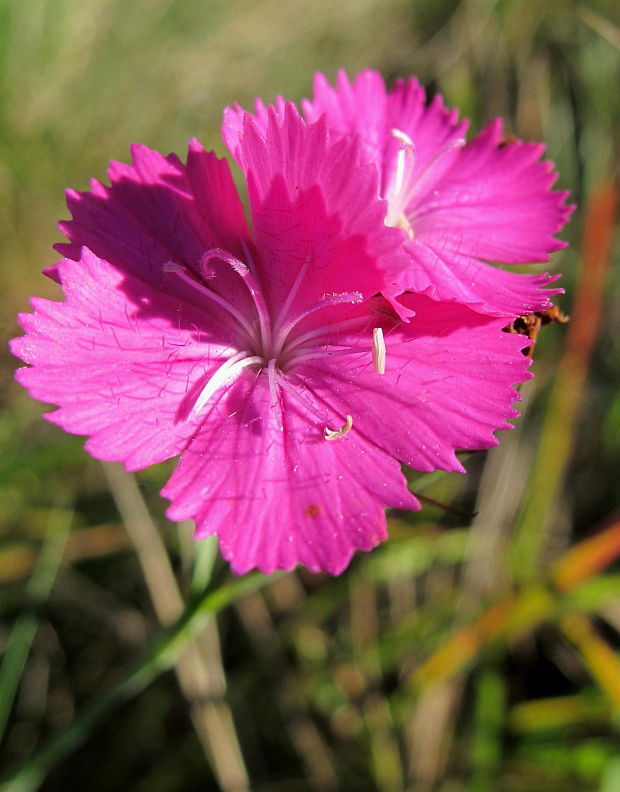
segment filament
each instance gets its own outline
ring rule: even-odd
[[[202,409],[212,396],[221,388],[236,378],[241,371],[250,366],[263,364],[263,358],[256,356],[248,356],[247,352],[243,351],[236,354],[226,360],[210,378],[201,392],[192,409],[189,416],[190,419],[194,418]]]
[[[189,275],[185,267],[170,261],[164,264],[163,271],[177,275],[179,278],[225,310],[229,314],[236,319],[239,324],[245,332],[251,342],[256,342],[256,337],[254,329],[243,314],[226,300],[218,294],[208,289]]]
[[[368,324],[369,320],[367,316],[363,316],[338,322],[308,331],[291,340],[287,347],[287,351],[289,352],[305,344],[310,341],[314,341],[317,345],[321,336],[328,340],[334,331],[343,330],[352,330],[357,328],[361,328]]]
[[[276,362],[275,357],[269,360],[267,368],[267,374],[272,408],[275,408],[278,402],[278,398],[276,376]]]
[[[359,292],[349,292],[339,294],[325,295],[317,302],[309,306],[299,313],[280,330],[278,334],[276,347],[274,351],[276,355],[280,354],[289,335],[293,328],[304,318],[320,310],[337,305],[345,303],[353,304],[363,302],[363,295]]]
[[[465,146],[466,142],[465,138],[457,138],[446,145],[427,163],[410,186],[410,190],[403,199],[404,210],[408,206],[415,194],[420,191],[422,185],[429,180],[425,177],[430,176],[436,179],[443,174],[444,170],[433,174],[432,170],[442,158],[443,159],[452,152]]]
[[[319,411],[312,403],[287,381],[286,378],[280,371],[276,371],[275,376],[278,384],[284,391],[301,404],[323,423],[325,420],[326,416]]]
[[[443,170],[437,173],[436,168],[438,162],[456,149],[462,148],[466,143],[465,138],[458,138],[449,142],[423,167],[419,173],[414,174],[417,163],[415,145],[409,136],[403,131],[396,129],[391,129],[392,134],[400,143],[396,156],[395,171],[390,183],[385,191],[385,197],[388,202],[388,210],[385,222],[388,226],[401,227],[413,238],[413,232],[407,216],[407,208],[415,195],[428,180],[429,175],[436,179],[443,174]]]
[[[247,266],[242,262],[223,249],[215,248],[205,252],[201,259],[201,264],[206,268],[207,263],[214,258],[221,260],[228,264],[241,277],[249,292],[256,307],[259,323],[262,342],[264,347],[271,347],[271,326],[269,318],[269,312],[265,302],[259,285]]]
[[[312,257],[309,253],[305,260],[299,269],[291,288],[289,291],[278,317],[274,324],[274,333],[278,335],[280,323],[286,320],[288,312],[299,289],[307,270]]]
[[[366,353],[369,351],[369,347],[363,346],[358,347],[343,349],[335,349],[327,348],[323,350],[315,349],[312,351],[304,353],[302,352],[285,360],[286,367],[290,368],[297,364],[308,360],[312,360],[318,358],[332,357],[336,356]]]

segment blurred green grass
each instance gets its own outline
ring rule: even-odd
[[[412,481],[412,489],[479,514],[470,522],[429,505],[419,514],[393,517],[390,541],[368,556],[360,556],[342,578],[289,574],[221,612],[218,623],[227,687],[208,687],[218,718],[232,712],[244,760],[235,759],[231,729],[214,760],[213,732],[194,718],[171,672],[163,672],[139,694],[83,730],[81,748],[60,752],[41,789],[142,790],[245,789],[244,764],[253,790],[402,790],[454,792],[613,792],[618,776],[618,704],[616,689],[620,590],[617,573],[604,570],[617,554],[620,451],[620,274],[616,236],[599,308],[582,327],[601,322],[573,406],[558,425],[558,395],[572,354],[564,327],[545,328],[536,350],[536,379],[523,388],[525,414],[495,450],[468,458],[469,475]],[[412,73],[471,119],[474,132],[497,115],[505,116],[509,132],[526,139],[544,139],[560,171],[559,186],[571,190],[580,207],[563,236],[572,246],[553,260],[568,294],[558,301],[569,314],[590,276],[582,252],[584,213],[602,184],[617,184],[620,160],[620,9],[616,3],[524,0],[356,0],[301,2],[230,0],[89,0],[0,0],[0,262],[4,286],[0,375],[0,651],[15,659],[15,634],[26,662],[2,665],[2,692],[14,700],[0,752],[0,767],[28,767],[32,752],[68,727],[142,656],[160,630],[137,553],[119,515],[119,495],[76,439],[39,419],[43,410],[11,381],[15,364],[4,342],[19,331],[14,317],[31,295],[56,296],[56,287],[39,273],[55,260],[56,222],[65,215],[63,188],[86,189],[89,177],[103,178],[109,158],[126,160],[132,140],[181,153],[192,134],[222,154],[219,126],[224,105],[283,94],[295,100],[310,93],[312,72],[377,67],[388,78]],[[198,580],[214,589],[229,578],[224,564],[198,561],[187,528],[168,524],[158,492],[170,466],[161,465],[139,474],[141,496],[162,537],[182,594],[192,602]],[[50,591],[36,588],[41,550],[50,546],[54,515],[71,513],[71,529]],[[550,565],[571,546],[610,525],[597,551],[579,550],[570,572],[580,585],[561,589]],[[543,448],[565,449],[565,457],[534,465],[543,430]],[[536,491],[541,505],[527,509],[528,493]],[[596,214],[589,228],[605,233],[603,220]],[[206,657],[206,667],[217,670],[219,659]]]

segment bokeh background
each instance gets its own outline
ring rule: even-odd
[[[615,0],[577,3],[567,0],[146,0],[0,0],[0,263],[3,288],[0,330],[0,762],[3,792],[21,790],[291,792],[553,792],[620,791],[620,536],[620,263],[614,233],[620,146],[620,7]],[[372,65],[388,79],[412,74],[471,119],[474,132],[501,114],[511,135],[544,142],[578,208],[563,236],[571,246],[553,259],[567,293],[558,300],[572,323],[544,328],[535,352],[535,379],[522,388],[524,415],[491,452],[468,455],[468,475],[411,475],[411,489],[451,508],[427,504],[418,515],[391,515],[391,539],[336,579],[302,573],[233,579],[212,542],[193,543],[190,526],[167,523],[158,491],[171,469],[164,464],[131,478],[116,466],[103,466],[83,453],[81,438],[69,437],[40,418],[44,410],[14,383],[6,340],[19,332],[15,319],[31,294],[58,297],[57,287],[39,272],[54,262],[65,187],[87,189],[89,177],[104,178],[109,158],[127,161],[131,141],[182,154],[190,135],[224,155],[218,130],[224,105],[283,94],[294,101],[310,94],[313,71],[359,70]]]

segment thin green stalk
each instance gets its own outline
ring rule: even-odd
[[[0,669],[0,740],[3,738],[6,726],[32,643],[38,627],[38,616],[34,610],[26,610],[18,616],[10,633]],[[64,549],[73,518],[73,512],[57,509],[52,509],[44,541],[34,570],[27,586],[27,592],[35,606],[46,600],[53,585],[59,567],[61,563]]]
[[[211,579],[214,565],[218,552],[218,544],[216,536],[211,536],[194,543],[195,551],[195,558],[191,580],[190,589],[193,595],[198,596],[206,589]]]
[[[471,776],[469,783],[469,792],[492,792],[496,787],[497,776],[501,767],[503,730],[506,714],[506,683],[500,671],[494,667],[489,667],[481,674],[477,684],[475,709],[470,751],[471,761]]]
[[[577,421],[584,397],[590,363],[598,336],[602,314],[605,285],[614,231],[618,193],[612,184],[602,184],[594,191],[588,204],[584,225],[583,266],[579,280],[565,350],[550,397],[537,451],[513,542],[512,563],[515,578],[523,584],[532,583],[538,576],[555,509],[560,496],[575,440]]]
[[[42,746],[20,767],[0,780],[0,792],[33,792],[40,786],[49,770],[84,742],[92,731],[117,707],[143,690],[163,672],[173,667],[201,627],[205,618],[217,613],[243,595],[253,592],[272,582],[276,576],[266,576],[258,572],[235,580],[206,595],[188,608],[180,620],[169,629],[163,630],[153,646],[138,663],[128,670],[114,686],[87,706],[77,717]]]

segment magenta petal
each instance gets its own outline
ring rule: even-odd
[[[128,469],[139,469],[180,453],[196,430],[196,420],[187,420],[193,403],[207,376],[226,351],[224,344],[210,340],[205,328],[212,324],[210,318],[192,307],[153,289],[129,275],[124,275],[85,249],[79,262],[65,260],[59,265],[66,301],[61,303],[40,299],[33,300],[34,314],[21,314],[20,321],[28,335],[12,340],[12,351],[31,366],[18,370],[17,377],[35,398],[58,405],[60,409],[46,416],[71,433],[90,435],[86,448],[97,458],[123,461]]]
[[[568,218],[573,208],[565,205],[568,192],[550,190],[557,177],[550,162],[539,161],[544,149],[543,145],[518,142],[503,143],[502,121],[496,120],[460,151],[452,166],[435,185],[432,196],[415,196],[407,211],[416,239],[432,246],[491,261],[500,261],[511,264],[548,261],[550,252],[563,248],[566,244],[554,238]]]
[[[227,147],[237,163],[242,167],[240,159],[239,145],[244,131],[244,118],[249,113],[238,104],[234,103],[233,107],[225,107],[222,128],[222,136]],[[266,137],[269,116],[267,107],[261,99],[257,97],[252,117],[254,122],[263,137]],[[274,104],[279,115],[284,115],[286,103],[282,96],[277,96]]]
[[[402,290],[407,289],[426,294],[436,300],[462,303],[479,312],[508,319],[546,309],[552,305],[550,297],[564,292],[562,288],[545,288],[558,279],[558,275],[540,274],[520,274],[507,271],[453,251],[433,247],[414,240],[407,243],[405,248],[411,257],[412,265],[401,281]]]
[[[438,95],[427,105],[425,91],[416,79],[399,80],[388,95],[382,76],[378,72],[365,69],[351,83],[344,71],[339,71],[334,89],[322,74],[318,73],[314,81],[314,97],[312,102],[303,101],[304,115],[313,122],[325,114],[331,135],[337,137],[359,135],[366,157],[380,167],[382,174],[382,184],[385,191],[395,167],[393,154],[394,130],[404,133],[413,141],[415,156],[414,175],[425,173],[433,159],[452,142],[465,136],[468,122],[459,122],[456,111],[447,110]]]
[[[318,299],[324,294],[359,292],[365,298],[397,282],[407,264],[401,247],[404,236],[402,231],[384,226],[386,203],[378,199],[378,174],[373,166],[359,164],[359,153],[355,141],[343,139],[334,144],[329,141],[324,122],[308,125],[300,118],[293,105],[287,103],[283,113],[269,107],[266,129],[246,114],[244,130],[237,147],[237,157],[247,175],[256,247],[260,252],[260,260],[256,265],[272,306],[278,307],[286,298],[294,284],[298,280],[298,293],[305,301]]]
[[[313,121],[324,116],[332,137],[359,135],[366,158],[380,167],[382,195],[389,201],[388,223],[404,228],[408,236],[405,246],[410,256],[407,273],[382,291],[397,306],[397,291],[409,289],[438,300],[461,301],[479,312],[512,317],[549,307],[549,297],[560,292],[541,288],[552,281],[548,275],[504,274],[488,267],[485,262],[512,264],[548,261],[550,253],[565,246],[555,238],[573,209],[566,205],[567,192],[551,190],[556,178],[552,163],[540,161],[544,148],[538,144],[505,141],[501,121],[494,122],[469,143],[465,145],[466,122],[459,122],[456,111],[446,109],[439,95],[427,104],[425,92],[416,79],[398,81],[391,92],[386,93],[382,78],[374,71],[364,71],[352,82],[341,71],[333,88],[321,73],[315,77],[313,102],[304,102],[305,117]]]
[[[387,95],[383,79],[378,72],[371,70],[362,71],[351,85],[346,72],[339,70],[335,89],[322,73],[316,73],[314,80],[314,100],[310,102],[306,100],[302,102],[305,117],[311,122],[315,122],[325,114],[331,135],[336,139],[345,136],[359,134],[364,153],[368,160],[378,164],[382,163],[384,150],[390,131],[387,116]]]
[[[67,191],[67,205],[74,218],[59,225],[71,242],[55,246],[62,254],[78,260],[81,246],[86,246],[102,259],[149,282],[158,277],[164,264],[169,260],[194,268],[206,250],[221,247],[241,256],[240,240],[249,236],[242,206],[231,176],[228,164],[211,153],[206,153],[197,141],[190,141],[187,167],[172,155],[166,157],[144,146],[132,145],[132,165],[112,162],[109,170],[110,188],[93,180],[91,192],[79,193],[71,190]]]
[[[418,295],[408,294],[400,298],[416,313],[409,324],[385,325],[386,364],[384,374],[378,374],[373,367],[370,354],[330,356],[308,362],[299,378],[337,412],[351,414],[353,421],[352,433],[358,433],[390,455],[421,471],[440,469],[463,471],[453,451],[483,449],[497,444],[494,431],[513,427],[506,421],[518,415],[512,403],[520,398],[513,386],[530,378],[529,361],[520,350],[529,343],[523,337],[502,332],[503,320],[484,316],[461,305],[440,303]],[[376,318],[376,325],[382,324],[380,312]]]
[[[238,574],[255,567],[266,573],[303,564],[311,570],[338,574],[346,567],[355,549],[368,550],[387,537],[384,507],[419,508],[416,500],[408,491],[398,463],[354,432],[336,441],[324,440],[324,426],[284,393],[282,400],[284,411],[273,409],[265,377],[247,375],[236,384],[228,399],[226,413],[212,413],[190,445],[162,494],[173,502],[167,515],[174,520],[194,518],[198,538],[217,533],[223,555]]]

